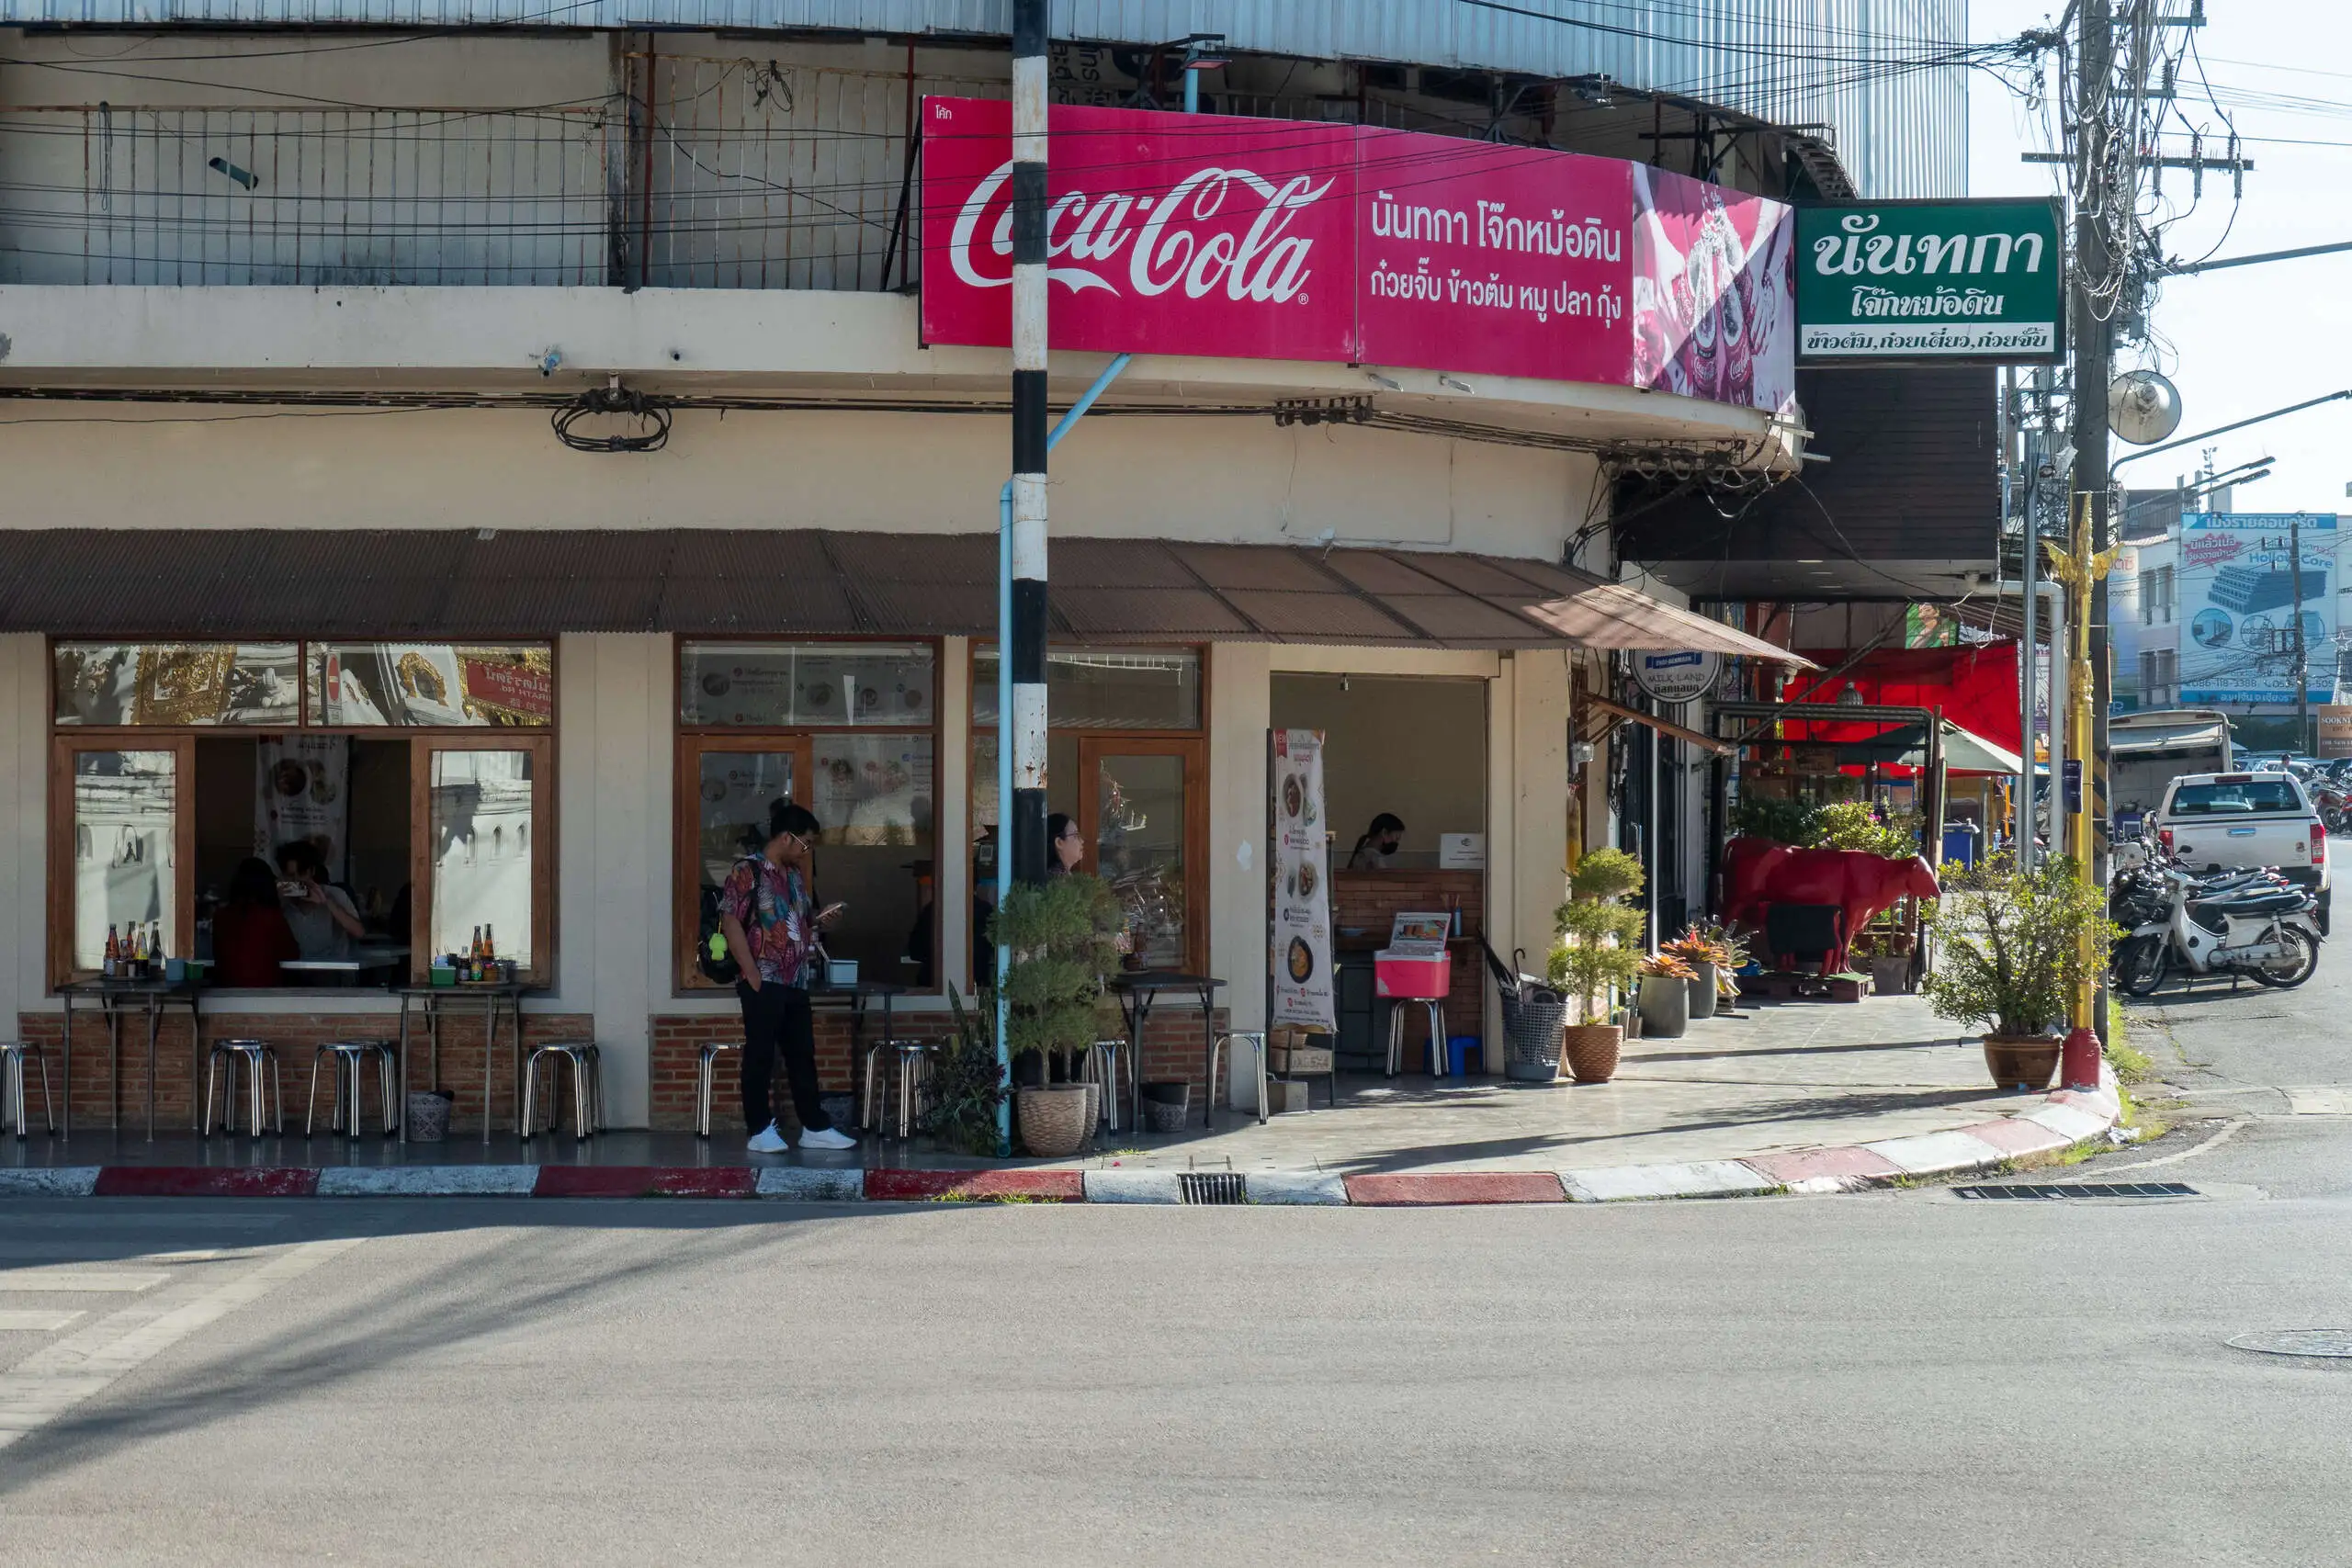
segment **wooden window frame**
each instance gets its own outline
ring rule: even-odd
[[[423,984],[427,977],[433,888],[429,782],[433,750],[524,750],[533,753],[532,968],[517,972],[520,984],[550,987],[556,973],[555,874],[559,835],[555,778],[560,712],[543,726],[464,727],[318,725],[308,723],[309,649],[312,642],[385,641],[389,638],[334,638],[268,633],[219,637],[125,633],[45,638],[45,665],[51,682],[48,720],[51,741],[48,805],[46,975],[51,991],[85,975],[72,966],[74,812],[72,755],[84,751],[173,750],[175,754],[174,926],[168,940],[175,953],[191,953],[195,939],[195,749],[198,741],[252,739],[305,734],[408,743],[410,766],[411,962],[407,983]],[[60,644],[164,645],[294,643],[305,690],[298,701],[296,723],[277,725],[88,726],[57,723],[54,688],[55,648]],[[463,639],[463,647],[545,646],[548,649],[551,684],[560,693],[561,673],[556,639],[536,637],[481,637]],[[273,991],[299,993],[307,987],[281,987]]]
[[[801,790],[813,786],[813,749],[819,738],[840,736],[929,736],[933,747],[933,771],[932,833],[935,865],[946,824],[941,809],[941,773],[944,761],[940,678],[945,660],[944,639],[937,637],[770,635],[673,636],[668,705],[675,729],[673,806],[673,998],[724,996],[731,991],[701,975],[695,950],[699,933],[698,811],[695,807],[700,757],[707,752],[793,752],[796,784]],[[933,671],[933,718],[929,725],[837,724],[769,727],[687,723],[684,717],[684,680],[688,646],[711,643],[788,647],[836,646],[847,649],[880,647],[928,649]],[[908,998],[945,995],[944,919],[934,921],[933,974],[941,982],[933,990],[908,990]]]
[[[1081,772],[1105,750],[1129,755],[1187,755],[1185,818],[1186,973],[1208,974],[1210,946],[1206,928],[1212,865],[1208,852],[1209,751],[1214,696],[1210,644],[1063,644],[1056,646],[1120,652],[1189,652],[1196,656],[1200,684],[1198,727],[1158,729],[1084,727],[1049,728],[1049,738],[1069,737],[1079,742]],[[973,894],[984,891],[976,866],[979,742],[999,733],[998,725],[983,723],[974,715],[967,725],[964,852]],[[1090,783],[1081,782],[1080,823],[1087,840],[1086,870],[1096,867],[1095,793]],[[977,705],[978,652],[995,646],[993,637],[974,637],[967,643],[967,709]],[[1192,761],[1184,747],[1197,747],[1197,766]],[[993,977],[971,976],[976,987]]]

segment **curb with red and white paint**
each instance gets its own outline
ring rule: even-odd
[[[967,1170],[797,1167],[678,1167],[517,1164],[391,1167],[86,1167],[0,1168],[0,1197],[365,1197],[700,1198],[821,1202],[1083,1202],[1102,1204],[1177,1204],[1199,1201],[1185,1190],[1184,1172],[1129,1168]],[[2103,1066],[2098,1090],[2052,1092],[2037,1110],[1955,1129],[1865,1144],[1707,1161],[1547,1171],[1432,1171],[1341,1175],[1316,1171],[1255,1172],[1241,1175],[1241,1201],[1250,1205],[1410,1207],[1611,1201],[1856,1191],[1917,1179],[1993,1169],[2021,1156],[2056,1153],[2106,1135],[2120,1118],[2120,1095],[2111,1071]]]

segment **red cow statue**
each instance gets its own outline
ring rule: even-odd
[[[1792,848],[1759,839],[1745,837],[1728,842],[1724,860],[1725,922],[1762,932],[1770,907],[1776,903],[1836,906],[1843,911],[1842,932],[1848,940],[1905,895],[1931,899],[1940,897],[1936,873],[1922,856],[1898,861],[1862,852]],[[1844,968],[1847,955],[1843,945],[1829,954],[1829,970]]]

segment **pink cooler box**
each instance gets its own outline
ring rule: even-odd
[[[1434,954],[1399,954],[1391,950],[1382,950],[1374,954],[1376,997],[1394,999],[1441,999],[1447,997],[1450,989],[1451,960],[1443,951]]]

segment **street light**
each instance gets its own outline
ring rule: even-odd
[[[2118,471],[2125,464],[2165,452],[2198,444],[2213,436],[2232,432],[2332,401],[2352,398],[2352,389],[2345,389],[2167,443],[2128,454],[2110,465],[2109,478],[2110,488],[2115,482]],[[2347,493],[2352,493],[2352,485],[2347,485]]]

